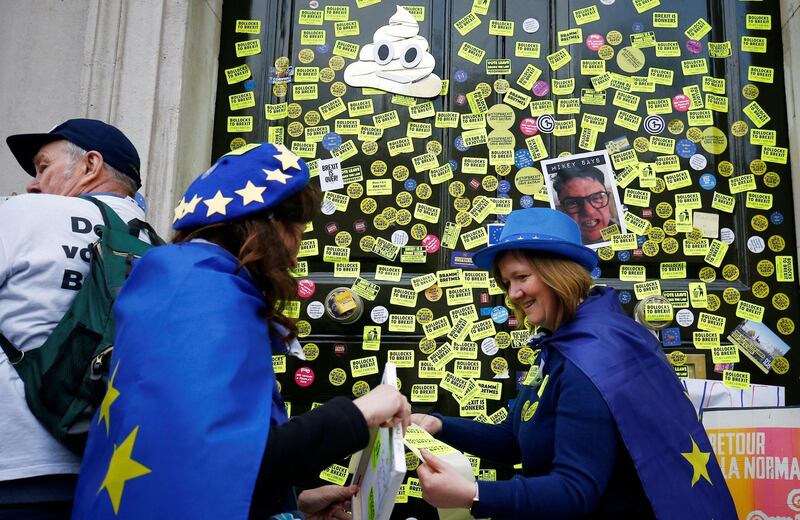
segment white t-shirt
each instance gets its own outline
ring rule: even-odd
[[[39,194],[27,194],[13,197],[0,204],[0,331],[18,348],[24,351],[40,347],[69,308],[89,268],[89,245],[98,238],[93,230],[94,225],[103,223],[100,211],[92,202],[75,197]],[[0,350],[0,481],[54,474],[79,473],[80,458],[63,446],[44,429],[28,408],[24,395],[24,385],[4,353]],[[144,212],[132,198],[98,193],[97,198],[107,204],[126,222],[136,218],[144,220]]]

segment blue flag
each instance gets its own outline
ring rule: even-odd
[[[207,243],[191,243],[154,248],[139,261],[118,298],[115,309],[116,339],[108,391],[92,423],[76,493],[73,519],[208,518],[247,519],[270,427],[287,421],[285,409],[277,390],[272,367],[272,354],[286,352],[279,335],[270,336],[263,299],[245,271],[237,272],[237,259],[218,246]]]
[[[579,306],[577,317],[558,328],[554,334],[541,340],[541,344],[550,344],[582,370],[597,387],[610,409],[657,518],[683,520],[735,520],[737,516],[734,504],[706,434],[689,399],[653,335],[622,312],[615,290],[608,288],[595,288],[587,300]]]

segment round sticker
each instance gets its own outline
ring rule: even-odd
[[[443,294],[442,289],[438,285],[434,285],[424,290],[425,297],[428,301],[435,302],[440,300]]]
[[[784,218],[781,212],[776,211],[771,214],[769,219],[771,223],[775,225],[779,225],[783,223],[784,219]]]
[[[715,176],[709,173],[704,173],[706,174],[701,175],[698,181],[699,185],[702,189],[708,190],[712,190],[716,187],[717,181]]]
[[[541,80],[535,81],[532,91],[535,95],[540,97],[545,96],[550,92],[550,86],[548,82]]]
[[[377,214],[373,220],[373,224],[377,230],[382,231],[387,230],[390,224],[388,219],[382,214]]]
[[[687,359],[687,355],[680,351],[673,351],[667,355],[671,365],[676,366],[682,366],[686,364]]]
[[[313,319],[317,319],[321,317],[324,313],[324,305],[319,301],[313,301],[308,304],[306,311],[309,317]]]
[[[329,67],[336,71],[338,71],[344,68],[345,62],[344,58],[341,56],[332,56],[328,61]]]
[[[539,191],[544,183],[544,177],[541,171],[536,168],[528,167],[518,171],[514,178],[514,182],[517,190],[521,193],[527,195],[534,195]]]
[[[415,314],[417,322],[421,325],[425,325],[433,321],[434,318],[433,313],[430,309],[426,308],[420,308]]]
[[[507,360],[501,357],[496,357],[491,360],[490,367],[493,373],[497,375],[501,375],[507,373],[509,366]]]
[[[495,342],[494,338],[489,337],[482,340],[480,347],[483,353],[489,356],[493,356],[498,352],[499,348]]]
[[[297,337],[305,337],[310,335],[312,329],[310,323],[304,320],[298,320],[296,324],[298,331]]]
[[[667,124],[668,131],[674,135],[677,135],[682,133],[684,129],[684,123],[679,119],[673,119]]]
[[[319,347],[314,343],[308,343],[302,347],[303,353],[307,361],[313,361],[318,357],[319,353]]]
[[[323,67],[325,68],[320,69],[320,81],[324,83],[330,83],[335,77],[335,72],[332,68],[328,67]]]
[[[742,137],[746,135],[749,129],[747,123],[743,121],[736,121],[731,124],[731,133],[736,137]]]
[[[484,177],[481,183],[484,190],[492,192],[497,190],[498,186],[498,179],[495,177],[490,175]]]
[[[500,79],[494,80],[493,87],[496,93],[500,94],[504,94],[507,92],[510,85],[507,79]]]
[[[531,136],[537,134],[538,132],[537,120],[534,118],[525,118],[520,122],[519,127],[522,134],[527,136]]]
[[[337,386],[341,386],[346,382],[347,378],[347,374],[343,369],[339,368],[334,368],[329,374],[329,381],[332,385]]]
[[[338,247],[349,247],[352,242],[352,236],[349,232],[345,231],[340,231],[335,237],[335,242]]]
[[[676,312],[676,321],[680,326],[684,327],[688,327],[692,325],[694,321],[694,315],[692,311],[688,309],[681,309]]]
[[[476,84],[475,90],[478,91],[483,98],[488,98],[491,94],[491,87],[488,83],[484,82],[483,82]]]
[[[606,39],[608,43],[615,46],[621,44],[623,40],[622,32],[615,30],[609,31],[606,36]]]
[[[453,75],[453,79],[458,83],[463,83],[467,81],[468,79],[468,74],[465,70],[459,69],[455,71]]]
[[[288,57],[284,56],[277,58],[275,62],[274,63],[275,68],[280,71],[286,71],[290,65],[290,61]]]
[[[399,225],[404,226],[409,224],[412,220],[412,216],[410,212],[406,209],[402,209],[397,211],[397,215],[396,222]]]
[[[765,216],[761,215],[755,215],[751,220],[751,225],[757,232],[762,232],[768,228],[769,222]]]
[[[700,145],[709,153],[716,155],[722,154],[727,148],[727,136],[723,131],[715,127],[707,127],[703,132],[703,137]]]
[[[519,349],[517,353],[517,357],[519,362],[525,365],[530,365],[534,357],[534,353],[532,349],[526,346]]]
[[[703,49],[703,43],[697,40],[689,39],[685,44],[687,51],[693,54],[697,54],[701,53]]]
[[[671,237],[667,237],[669,238],[665,238],[661,245],[663,251],[668,254],[674,254],[678,251],[679,247],[678,241]]]
[[[370,391],[370,385],[365,381],[358,381],[353,384],[352,389],[352,395],[357,398],[362,396],[366,394]]]
[[[366,155],[371,156],[375,154],[378,150],[378,143],[371,141],[366,141],[361,146],[361,151]]]
[[[713,283],[716,279],[716,273],[715,269],[711,267],[705,266],[700,269],[699,274],[699,279],[706,283]]]
[[[611,60],[615,56],[615,52],[614,48],[607,44],[602,46],[598,50],[598,57],[605,61]]]
[[[332,201],[328,200],[324,200],[321,205],[320,212],[326,215],[331,215],[336,212],[336,208]]]
[[[304,128],[303,124],[298,121],[293,121],[288,125],[287,129],[287,133],[292,137],[298,137],[303,134]]]
[[[703,137],[703,131],[699,128],[695,127],[691,127],[687,130],[686,135],[687,139],[695,143],[699,143]]]
[[[640,153],[646,153],[649,149],[649,140],[643,137],[637,137],[634,141],[633,146],[636,151]]]
[[[539,30],[540,26],[539,21],[535,18],[526,18],[523,22],[522,26],[524,31],[528,33],[535,33]]]
[[[417,223],[412,226],[411,231],[411,236],[416,240],[421,240],[428,234],[427,229],[425,225],[420,223]]]
[[[764,251],[765,247],[765,243],[763,239],[759,236],[751,236],[747,241],[747,246],[749,250],[753,253],[760,253]]]
[[[386,322],[389,318],[389,310],[381,304],[377,306],[373,307],[371,311],[369,312],[369,316],[376,325],[379,325]]]
[[[233,151],[247,144],[245,140],[240,137],[238,137],[231,140],[230,145],[230,150]]]
[[[316,291],[316,286],[313,280],[307,279],[302,279],[297,282],[296,294],[301,298],[308,298],[314,295]]]
[[[740,299],[740,292],[735,288],[731,287],[727,287],[723,292],[722,296],[724,301],[728,304],[733,305],[737,304]]]
[[[277,83],[273,85],[273,95],[276,97],[281,98],[286,96],[288,92],[288,87],[286,83]]]
[[[632,300],[632,296],[630,292],[626,290],[623,290],[618,292],[618,299],[621,304],[625,305],[631,302]]]
[[[642,50],[636,47],[628,46],[630,47],[621,48],[617,54],[617,64],[623,71],[630,74],[638,72],[644,67],[646,59]]]
[[[769,295],[770,291],[769,285],[765,282],[759,280],[753,284],[751,289],[754,296],[758,298],[765,298]]]
[[[758,97],[759,93],[759,89],[756,85],[750,84],[746,84],[742,89],[742,93],[745,98],[750,101],[754,100]]]
[[[338,81],[331,84],[330,91],[332,96],[337,97],[341,97],[347,92],[346,84],[340,81]]]
[[[790,300],[788,296],[784,293],[776,293],[772,299],[772,305],[778,310],[786,310],[790,304]]]
[[[769,188],[773,188],[777,187],[780,183],[780,177],[777,173],[773,172],[768,172],[762,177],[765,186]]]
[[[777,322],[777,326],[778,332],[784,335],[789,335],[793,333],[795,329],[795,324],[790,318],[786,317],[781,317]]]
[[[649,239],[656,243],[660,243],[665,239],[665,234],[662,228],[654,226],[651,226],[647,232]]]
[[[720,228],[720,238],[724,243],[728,245],[732,244],[735,240],[735,234],[733,230],[729,228]]]
[[[375,238],[370,235],[365,235],[360,239],[359,244],[360,249],[364,252],[372,252],[374,248],[375,242]]]
[[[672,99],[672,104],[674,109],[680,112],[684,112],[688,111],[691,105],[691,99],[684,94],[676,94]]]
[[[609,246],[598,248],[597,253],[601,260],[608,261],[614,257],[614,253],[613,249]]]
[[[315,110],[307,111],[304,116],[304,120],[307,126],[315,126],[319,124],[321,117],[319,113]]]
[[[771,251],[777,253],[782,252],[786,245],[785,241],[782,236],[777,235],[773,235],[768,239],[767,243]]]
[[[436,341],[431,339],[423,338],[419,341],[418,347],[421,353],[428,355],[435,351],[437,347]]]
[[[687,139],[682,139],[677,142],[676,147],[676,152],[680,157],[688,159],[696,153],[697,149],[696,144]]]
[[[294,379],[297,385],[304,388],[309,386],[314,383],[315,375],[312,369],[308,367],[301,367],[297,369],[294,375]]]
[[[495,171],[498,175],[503,176],[504,176],[508,175],[511,171],[511,166],[507,164],[499,165],[500,164],[496,165],[495,166]]]
[[[429,199],[432,195],[432,190],[429,185],[425,183],[420,183],[415,190],[416,194],[420,199],[425,200]]]
[[[664,120],[661,116],[657,115],[650,115],[644,118],[644,125],[645,129],[649,134],[654,135],[660,134],[665,130],[666,124]]]
[[[661,202],[656,205],[656,213],[660,218],[664,219],[668,218],[672,216],[673,210],[672,206],[667,202]]]
[[[773,263],[769,260],[764,259],[764,260],[759,261],[756,267],[759,274],[764,277],[769,277],[773,275],[775,269]]]
[[[508,321],[509,315],[508,309],[503,306],[497,306],[492,309],[491,313],[491,317],[492,321],[498,324],[502,324]]]
[[[508,332],[502,331],[497,333],[494,339],[495,345],[500,349],[504,349],[508,348],[511,344],[512,340],[511,336]]]
[[[677,233],[676,223],[674,219],[669,219],[664,222],[663,227],[664,230],[666,234],[671,236],[675,236]]]
[[[514,109],[508,105],[501,103],[499,103],[492,106],[486,113],[486,122],[489,127],[495,130],[508,130],[514,125],[516,117]]]
[[[707,298],[707,310],[711,312],[715,312],[720,308],[721,304],[720,298],[714,294],[709,294]]]
[[[438,252],[440,248],[440,240],[437,235],[429,234],[422,239],[421,244],[426,250],[428,254],[432,254]]]
[[[690,157],[689,161],[690,165],[695,171],[699,171],[704,169],[707,165],[707,159],[701,154],[695,154]]]
[[[543,114],[538,118],[537,122],[537,126],[539,131],[546,134],[550,134],[554,131],[555,127],[555,120],[552,115],[547,114]]]
[[[453,200],[453,204],[455,209],[459,212],[464,212],[468,211],[471,206],[471,199],[464,197],[459,197]]]
[[[593,51],[598,51],[605,43],[605,38],[600,34],[594,33],[587,36],[585,43],[588,48]]]
[[[397,230],[392,233],[391,237],[391,241],[394,245],[402,247],[408,244],[409,239],[408,235],[409,234],[402,230]]]
[[[772,361],[771,368],[776,374],[783,375],[787,373],[789,369],[789,363],[787,359],[783,356],[776,356]]]
[[[722,269],[722,275],[725,280],[729,281],[733,281],[739,278],[739,273],[740,275],[739,269],[736,265],[732,264],[726,264]]]

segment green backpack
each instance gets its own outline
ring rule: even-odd
[[[42,346],[25,352],[17,350],[6,337],[0,334],[0,345],[23,382],[28,406],[41,423],[57,440],[76,453],[82,454],[91,420],[105,393],[114,336],[113,302],[131,271],[133,260],[140,257],[150,248],[164,243],[148,224],[136,219],[127,224],[106,204],[91,197],[82,197],[96,204],[102,214],[104,225],[94,226],[99,239],[90,245],[91,255],[89,271],[71,306]],[[141,230],[150,237],[151,245],[138,238]]]

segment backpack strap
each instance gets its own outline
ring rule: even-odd
[[[16,365],[24,356],[24,352],[19,350],[0,332],[0,346],[6,355],[9,361],[12,365]]]
[[[166,243],[155,231],[150,224],[137,218],[135,218],[128,222],[128,226],[130,230],[130,234],[135,237],[138,237],[142,231],[148,236],[152,245],[156,246],[165,245]]]
[[[135,237],[130,231],[129,225],[122,220],[116,213],[116,212],[103,202],[91,196],[82,196],[80,197],[91,202],[97,206],[104,220],[104,226],[95,226],[95,232],[100,236],[107,235],[106,239],[110,247],[115,250],[122,250],[127,251],[133,255],[140,256],[151,246],[143,242],[138,239],[138,232]],[[159,238],[160,243],[164,242]]]

